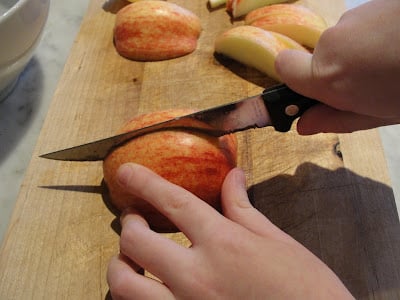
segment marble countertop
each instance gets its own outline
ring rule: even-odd
[[[49,16],[42,40],[32,59],[20,78],[16,88],[9,98],[0,104],[0,242],[7,228],[10,218],[21,184],[44,120],[69,52],[79,29],[82,18],[86,11],[89,0],[71,0],[67,1],[52,1]],[[392,126],[380,129],[396,199],[399,208],[400,182],[400,154],[396,149],[400,144],[400,126]],[[362,3],[367,0],[346,0],[347,7],[351,8]]]
[[[0,242],[7,228],[23,178],[49,107],[69,53],[90,0],[69,0],[67,1],[51,1],[49,16],[43,34],[42,39],[32,59],[22,74],[14,91],[4,102],[0,103]]]

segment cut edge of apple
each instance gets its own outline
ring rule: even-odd
[[[280,51],[286,49],[296,49],[302,51],[308,51],[305,48],[295,41],[281,34],[267,31],[257,27],[246,25],[242,25],[228,30],[218,36],[215,42],[215,52],[224,55],[247,66],[252,67],[267,75],[275,80],[280,82],[281,80],[275,70],[275,59]]]
[[[295,40],[288,36],[280,33],[279,32],[269,31],[267,32],[269,32],[283,45],[285,49],[292,49],[301,51],[308,52],[308,50]]]
[[[259,25],[255,24],[251,26],[259,27],[259,28],[273,32],[279,33],[286,36],[307,47],[311,48],[315,48],[324,30],[319,30],[315,28],[308,27],[308,26],[293,24],[287,24],[263,25]]]
[[[287,2],[289,0],[231,0],[231,5],[226,7],[228,8],[227,9],[232,15],[235,18],[241,17],[256,9],[266,6],[269,6],[275,4]]]
[[[221,6],[227,3],[227,0],[208,0],[209,6],[212,8],[216,8]]]

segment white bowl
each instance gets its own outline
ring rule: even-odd
[[[50,0],[0,0],[0,93],[0,101],[6,97],[12,90],[16,83],[20,74],[31,59],[38,44],[48,16]]]

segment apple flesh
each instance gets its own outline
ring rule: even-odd
[[[222,183],[229,171],[236,166],[237,156],[237,141],[234,135],[226,135],[219,138],[188,129],[181,130],[173,129],[168,129],[146,134],[129,141],[111,152],[105,159],[103,163],[104,180],[108,188],[111,202],[120,212],[128,207],[133,207],[144,216],[154,230],[162,232],[171,232],[176,231],[175,226],[167,219],[145,201],[121,190],[116,181],[116,172],[122,164],[132,162],[144,165],[166,179],[186,189],[215,208],[220,210],[220,196]],[[175,109],[164,111],[156,112],[139,116],[126,123],[118,133],[122,133],[187,114],[193,112],[192,110]],[[205,126],[203,122],[193,119],[187,125],[197,128]]]
[[[277,32],[283,34],[304,45],[310,48],[315,48],[316,45],[323,31],[327,28],[327,24],[323,18],[315,12],[308,8],[300,5],[290,4],[277,4],[275,5],[267,6],[251,11],[245,18],[245,24],[255,26],[267,30]]]
[[[226,7],[227,11],[231,13],[234,18],[240,17],[245,15],[250,12],[258,8],[274,4],[280,3],[287,2],[287,0],[228,0],[227,3]]]
[[[210,8],[216,8],[225,4],[226,4],[226,0],[210,0],[208,1]]]
[[[169,2],[153,0],[139,1],[130,4],[119,10],[116,16],[114,31],[114,41],[117,52],[122,56],[133,60],[142,61],[153,61],[164,60],[179,57],[193,52],[197,46],[197,41],[201,32],[201,26],[200,19],[192,12],[180,6]]]
[[[295,49],[303,51],[308,51],[298,43],[291,39],[278,33],[270,32],[254,26],[243,25],[230,29],[218,36],[215,42],[215,52],[222,54],[248,66],[252,67],[269,76],[277,81],[281,81],[275,69],[275,60],[279,52],[284,49]]]

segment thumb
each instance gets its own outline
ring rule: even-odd
[[[282,231],[266,218],[263,214],[253,207],[249,200],[247,193],[245,181],[245,176],[242,170],[238,168],[234,168],[227,176],[223,184],[221,196],[223,215],[232,221],[244,227],[250,231],[258,235],[282,240],[287,242],[292,240],[287,234]]]
[[[303,51],[295,50],[282,50],[278,55],[275,62],[275,67],[278,74],[282,80],[284,82],[292,89],[297,92],[305,96],[316,99],[320,99],[318,91],[316,87],[317,80],[314,75],[313,68],[313,55],[309,53]]]
[[[373,117],[369,116],[361,115],[355,113],[338,110],[328,106],[322,104],[313,106],[302,115],[297,124],[297,131],[302,135],[308,135],[322,132],[343,133],[347,133],[359,130],[374,128],[387,125],[398,124],[399,120],[395,118],[390,118],[386,119]]]

